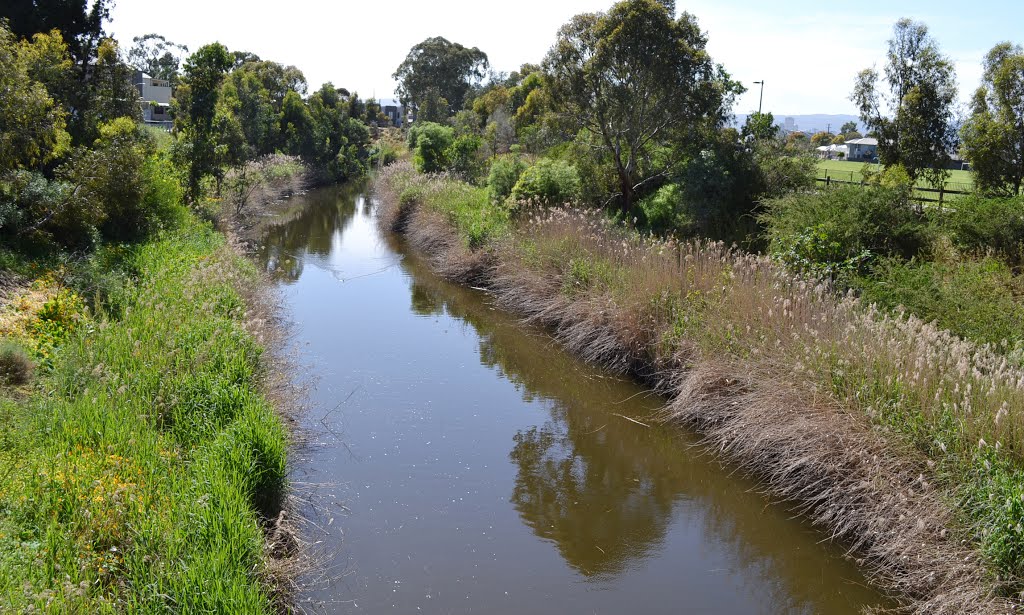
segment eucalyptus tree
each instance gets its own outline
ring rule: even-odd
[[[957,93],[954,68],[949,59],[943,56],[925,24],[902,18],[895,24],[892,37],[889,41],[883,80],[874,67],[859,72],[851,99],[858,105],[862,122],[877,135],[879,158],[884,166],[902,165],[912,179],[923,176],[934,184],[940,183],[948,174],[946,168],[956,144],[956,133],[953,120],[954,103]]]
[[[961,130],[963,156],[971,163],[976,185],[987,193],[1015,195],[1020,194],[1024,176],[1024,47],[1005,42],[995,46],[985,57],[982,82],[973,99],[971,113]]]
[[[707,40],[693,16],[685,12],[674,19],[666,3],[653,0],[625,0],[614,5],[607,13],[580,13],[560,29],[556,43],[544,58],[544,69],[549,77],[548,89],[553,107],[584,131],[590,144],[609,158],[617,178],[619,207],[628,218],[644,190],[666,179],[674,165],[697,150],[725,123],[736,95],[745,90],[712,60],[706,49]]]
[[[155,78],[169,81],[176,86],[179,76],[179,72],[183,59],[187,56],[188,50],[186,46],[175,43],[156,33],[152,33],[132,38],[133,46],[127,51],[126,60],[130,66]]]
[[[228,70],[233,66],[233,58],[221,43],[212,43],[199,48],[186,62],[182,84],[176,93],[177,113],[175,120],[176,128],[181,136],[176,154],[186,171],[186,198],[194,204],[200,196],[202,179],[218,171],[220,145],[215,124],[221,87]]]
[[[428,104],[432,115],[440,115],[439,107],[443,104],[445,117],[462,108],[467,95],[484,77],[489,66],[487,55],[476,47],[469,48],[441,37],[431,37],[412,47],[404,60],[392,76],[398,83],[397,92],[402,104],[417,109]]]

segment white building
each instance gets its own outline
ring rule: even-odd
[[[133,83],[138,91],[143,114],[144,123],[167,127],[171,127],[173,123],[169,113],[172,90],[170,83],[165,80],[151,78],[148,74],[136,70],[133,76]]]
[[[844,144],[842,145],[832,144],[825,146],[820,146],[816,148],[819,156],[824,159],[833,160],[841,160],[849,158],[849,147]]]

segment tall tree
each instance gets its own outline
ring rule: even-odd
[[[109,19],[109,13],[112,2],[108,0],[52,0],[5,0],[0,7],[0,18],[8,18],[10,30],[19,37],[28,38],[37,33],[59,30],[65,38],[74,61],[82,70],[96,55],[99,43],[103,36],[102,24]]]
[[[779,128],[775,123],[773,114],[769,112],[759,112],[748,115],[741,130],[742,137],[752,137],[756,140],[767,140],[776,138]]]
[[[1020,194],[1024,177],[1024,47],[1005,42],[995,46],[985,57],[982,84],[975,94],[970,115],[961,130],[963,156],[971,163],[977,187],[986,192],[996,194]]]
[[[230,72],[222,87],[221,97],[237,118],[245,137],[254,155],[263,155],[273,153],[278,146],[280,132],[277,114],[274,109],[274,104],[269,93],[260,80],[253,72],[242,67]]]
[[[447,104],[447,116],[463,108],[466,96],[474,84],[482,80],[489,65],[487,55],[476,47],[467,48],[460,44],[451,42],[442,37],[431,37],[414,46],[392,77],[398,81],[397,92],[402,104],[418,110],[430,96],[434,105],[442,98]]]
[[[182,86],[178,88],[176,127],[181,135],[180,146],[176,153],[186,169],[186,197],[191,204],[197,201],[201,192],[202,179],[216,171],[218,163],[218,141],[215,126],[220,88],[226,74],[233,65],[233,58],[225,47],[218,42],[202,46],[186,62]]]
[[[128,64],[137,70],[144,72],[154,78],[171,81],[172,85],[177,85],[181,64],[188,51],[188,47],[173,42],[158,34],[152,33],[141,36],[133,37],[133,46],[128,50],[126,58]]]
[[[939,50],[937,43],[930,35],[925,24],[902,18],[895,24],[887,55],[884,83],[888,91],[880,94],[878,86],[881,77],[875,69],[866,69],[858,75],[851,98],[859,107],[861,121],[877,134],[880,160],[886,166],[903,165],[912,179],[923,176],[936,185],[949,176],[945,168],[956,145],[956,134],[953,124],[953,107],[957,92],[953,65]]]
[[[78,131],[81,142],[89,144],[100,136],[100,126],[121,117],[129,117],[139,122],[142,118],[138,91],[132,83],[132,69],[119,58],[117,42],[111,38],[105,38],[99,44],[97,58],[93,65],[88,83],[90,94],[90,105],[78,112],[82,119]]]
[[[674,20],[663,3],[653,0],[625,0],[614,5],[608,13],[579,14],[560,29],[557,40],[543,62],[550,79],[550,93],[556,109],[578,122],[579,127],[591,133],[612,162],[618,180],[620,209],[629,217],[641,189],[665,177],[678,158],[691,154],[710,132],[724,124],[735,96],[744,89],[729,77],[721,67],[713,62],[706,50],[707,40],[692,15],[684,13]],[[670,142],[679,145],[668,149],[667,155],[654,155],[658,145]]]

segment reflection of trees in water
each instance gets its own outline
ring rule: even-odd
[[[259,261],[274,279],[288,283],[293,282],[302,275],[306,254],[325,256],[330,254],[334,237],[340,235],[351,222],[356,211],[357,202],[367,201],[358,197],[359,186],[336,186],[317,190],[295,198],[296,212],[282,223],[271,226],[266,231],[258,252]]]
[[[558,349],[545,336],[525,331],[515,320],[488,305],[481,294],[441,281],[418,258],[407,254],[401,265],[411,276],[411,303],[413,311],[423,316],[448,314],[473,327],[478,335],[480,362],[499,371],[514,384],[527,401],[546,399],[552,418],[543,425],[516,433],[510,457],[518,468],[511,500],[524,522],[538,536],[554,543],[567,564],[590,578],[608,581],[654,553],[664,542],[675,506],[687,506],[689,521],[699,521],[704,539],[727,557],[730,574],[749,584],[749,595],[763,595],[765,611],[799,613],[849,611],[856,605],[881,600],[872,590],[846,582],[847,577],[863,584],[863,579],[850,565],[826,564],[813,536],[807,537],[804,527],[766,508],[764,499],[749,484],[725,472],[714,459],[682,448],[687,444],[671,429],[637,427],[610,413],[640,417],[654,408],[654,401],[640,399],[619,403],[638,392],[635,386],[601,377]],[[391,247],[403,252],[400,241]]]
[[[587,576],[613,576],[628,568],[632,561],[643,558],[663,541],[670,519],[677,486],[665,476],[646,472],[642,460],[620,457],[603,447],[607,437],[589,435],[558,420],[516,434],[510,458],[518,465],[518,471],[511,500],[527,525],[539,536],[554,542],[567,563]]]
[[[661,544],[671,517],[672,505],[680,487],[672,474],[655,468],[659,458],[644,448],[645,435],[613,424],[599,430],[606,415],[600,412],[613,400],[626,398],[636,393],[636,387],[616,380],[594,381],[579,376],[580,364],[539,335],[524,334],[523,327],[484,304],[479,295],[438,282],[433,276],[417,271],[418,264],[406,259],[403,266],[414,270],[411,292],[412,310],[422,315],[447,313],[473,326],[479,338],[481,364],[497,369],[516,386],[526,400],[550,399],[552,421],[516,434],[510,457],[519,466],[511,500],[527,525],[540,537],[553,541],[568,564],[587,576],[614,576]],[[653,409],[653,404],[640,399],[617,407],[616,412],[645,414]]]

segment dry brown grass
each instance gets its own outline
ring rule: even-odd
[[[550,328],[561,343],[588,360],[647,380],[671,398],[661,418],[700,430],[709,445],[762,481],[767,493],[787,501],[850,550],[881,588],[899,595],[915,613],[997,613],[1021,607],[997,593],[1014,579],[995,580],[976,545],[979,533],[957,509],[957,491],[943,481],[943,468],[954,468],[983,448],[1016,463],[1024,452],[1024,372],[1012,366],[994,349],[974,346],[913,318],[888,316],[808,280],[795,277],[765,258],[739,253],[717,243],[660,241],[610,226],[600,215],[576,210],[539,211],[518,224],[512,233],[474,252],[467,249],[456,228],[421,203],[399,207],[400,184],[378,182],[382,225],[403,231],[446,277],[488,286],[503,307]]]

